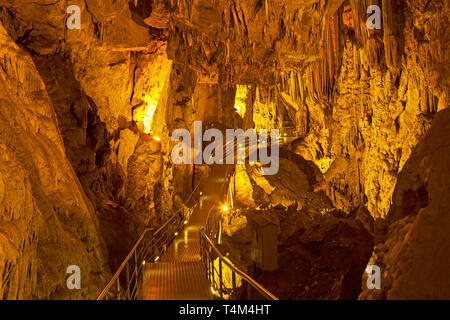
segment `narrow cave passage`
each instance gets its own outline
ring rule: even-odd
[[[1,300],[261,300],[355,300],[450,299],[449,252],[450,207],[447,202],[450,187],[448,22],[449,2],[433,0],[265,0],[119,0],[49,1],[0,0],[0,296]]]

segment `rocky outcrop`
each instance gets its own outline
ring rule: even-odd
[[[400,174],[393,196],[393,204],[387,216],[388,227],[387,234],[383,243],[377,245],[372,260],[379,265],[382,271],[382,286],[383,296],[387,299],[448,299],[450,295],[450,281],[447,270],[450,240],[448,230],[450,226],[450,212],[447,193],[450,189],[450,146],[447,138],[450,132],[450,109],[445,109],[437,114],[428,133],[413,151]],[[361,297],[370,299],[377,298],[372,291],[367,290],[362,293]]]
[[[99,235],[99,227],[93,206],[84,192],[74,171],[65,154],[65,148],[52,102],[38,71],[29,55],[15,44],[1,25],[0,27],[0,41],[2,45],[0,51],[0,146],[3,155],[0,160],[0,240],[0,296],[4,299],[95,298],[98,289],[110,275],[106,260],[106,249],[102,239]],[[78,265],[81,270],[81,290],[70,291],[66,286],[66,270],[71,265]]]
[[[243,267],[266,288],[281,299],[356,299],[361,291],[361,276],[371,255],[373,247],[373,220],[368,212],[361,209],[347,217],[340,217],[336,214],[309,212],[305,209],[298,210],[294,207],[285,209],[280,206],[269,210],[242,210],[226,216],[224,226],[223,250],[230,253],[237,265]],[[254,216],[268,216],[272,220],[277,222],[279,231],[278,242],[278,267],[276,271],[253,273],[253,262],[251,258],[252,232],[249,221]]]
[[[33,174],[68,182],[67,190],[73,189],[76,195],[72,195],[64,189],[63,201],[55,206],[48,204],[48,215],[55,211],[64,222],[64,227],[68,233],[72,228],[80,232],[79,237],[90,245],[84,253],[83,245],[76,242],[67,243],[64,232],[48,230],[37,221],[30,222],[34,229],[17,231],[18,238],[34,237],[38,229],[42,238],[49,242],[42,247],[49,251],[59,247],[58,241],[65,245],[63,251],[72,252],[86,276],[82,280],[85,289],[77,294],[64,289],[65,269],[60,272],[62,260],[65,264],[69,253],[59,260],[53,257],[57,253],[47,252],[48,263],[42,265],[49,287],[36,289],[36,281],[32,280],[29,289],[15,285],[7,298],[31,298],[37,289],[39,298],[62,297],[94,298],[109,279],[107,260],[113,271],[126,255],[141,232],[147,225],[158,224],[172,213],[173,178],[167,155],[168,135],[165,119],[166,108],[162,106],[153,116],[160,121],[152,121],[149,110],[157,105],[171,74],[172,64],[165,53],[166,35],[163,29],[158,29],[157,15],[152,15],[148,8],[140,4],[136,7],[124,1],[81,1],[75,4],[81,8],[81,30],[68,30],[66,24],[68,3],[61,1],[43,4],[27,1],[3,1],[0,5],[0,20],[5,28],[4,33],[10,43],[15,43],[21,56],[27,55],[27,63],[33,67],[31,86],[38,82],[38,89],[26,87],[28,72],[14,65],[10,67],[21,80],[14,82],[9,73],[2,79],[9,91],[5,91],[5,107],[18,91],[29,92],[23,99],[30,105],[37,101],[47,106],[46,112],[55,117],[50,131],[53,138],[58,137],[57,145],[41,141],[46,150],[41,158],[29,148],[29,163],[34,161],[43,166],[33,169]],[[48,125],[44,116],[37,114],[35,122],[25,111],[16,110],[26,124],[42,132]],[[36,265],[28,266],[28,261],[26,266],[15,269],[14,279],[36,277]],[[1,255],[0,263],[14,270],[12,260]],[[157,134],[161,137],[162,147],[154,147],[157,142],[150,137]],[[17,249],[17,255],[26,254],[30,249]],[[54,190],[49,180],[42,189]],[[156,13],[166,12],[155,4]],[[52,195],[41,195],[44,202]],[[11,271],[4,271],[5,282]],[[96,278],[88,278],[87,274],[97,274]],[[25,135],[26,130],[13,135]],[[54,270],[47,266],[55,262]],[[151,18],[148,24],[141,20]],[[166,205],[154,207],[163,201]],[[155,193],[159,185],[163,189]],[[47,169],[46,162],[53,164]],[[14,240],[15,246],[22,242]],[[24,104],[18,100],[14,104]],[[4,57],[5,65],[9,58]],[[64,170],[60,175],[57,170]],[[70,245],[80,248],[75,250]]]
[[[251,166],[238,166],[235,174],[236,190],[235,200],[237,206],[243,206],[247,208],[233,212],[228,212],[223,215],[224,247],[239,264],[245,266],[249,271],[253,270],[253,263],[251,258],[252,228],[249,222],[255,216],[266,216],[277,223],[279,231],[278,240],[278,269],[274,272],[265,272],[255,275],[263,285],[281,299],[356,299],[361,291],[361,278],[373,248],[373,220],[368,211],[362,207],[348,215],[334,207],[324,191],[320,190],[320,184],[323,180],[322,174],[315,164],[283,148],[281,151],[280,170],[276,176],[260,176],[258,170]]]
[[[238,207],[251,208],[275,206],[279,205],[286,208],[294,206],[300,210],[305,209],[309,211],[318,213],[327,211],[334,207],[324,192],[317,189],[323,181],[322,173],[312,161],[308,161],[284,148],[280,148],[280,165],[279,171],[276,175],[270,176],[262,176],[258,165],[238,165],[234,176],[235,180],[232,186],[236,203]]]
[[[90,278],[76,297],[92,297],[95,285],[99,290],[108,274],[107,261],[114,270],[144,227],[162,223],[189,193],[200,176],[206,176],[208,168],[193,165],[173,166],[170,156],[173,145],[170,134],[179,127],[192,131],[194,120],[202,120],[205,128],[281,128],[297,135],[289,150],[281,150],[280,171],[276,176],[261,176],[257,166],[243,164],[235,169],[235,201],[247,209],[276,207],[301,212],[306,228],[320,228],[319,238],[308,237],[294,224],[284,224],[282,234],[281,267],[287,268],[287,257],[292,250],[305,274],[325,268],[332,270],[318,287],[295,274],[289,274],[302,289],[284,284],[285,297],[322,298],[349,298],[357,296],[354,276],[363,274],[360,267],[369,243],[356,218],[371,231],[374,223],[370,217],[389,220],[389,232],[384,245],[380,234],[374,234],[377,246],[371,260],[387,267],[385,296],[390,298],[403,297],[408,287],[403,281],[413,276],[401,268],[413,258],[429,258],[430,244],[413,238],[447,222],[435,213],[435,199],[442,192],[428,183],[435,167],[443,165],[426,159],[415,147],[423,138],[433,149],[440,141],[429,127],[438,112],[447,109],[449,94],[448,1],[396,0],[316,0],[304,1],[282,0],[172,0],[87,0],[70,2],[81,9],[81,30],[71,30],[66,27],[68,1],[3,0],[0,4],[1,44],[1,122],[4,156],[0,160],[0,207],[5,209],[0,226],[0,296],[8,298],[70,297],[61,287],[64,274],[59,272],[70,256],[49,251],[53,246],[72,253]],[[367,30],[367,6],[376,4],[382,9],[382,29]],[[229,234],[239,233],[247,222],[242,215],[230,219]],[[424,170],[415,179],[405,176],[415,160],[422,157]],[[436,290],[426,291],[427,298],[445,296],[447,288],[437,285]],[[356,265],[330,266],[338,259],[354,261]],[[339,238],[335,256],[331,236]],[[355,248],[354,238],[363,240],[361,248]],[[317,258],[319,250],[331,260]],[[39,287],[39,279],[45,280],[45,288]],[[443,250],[445,239],[436,246]],[[90,277],[101,272],[103,278]],[[422,286],[427,276],[417,282]],[[327,216],[333,212],[341,218]]]
[[[289,219],[289,224],[295,223],[295,232],[285,240],[280,241],[278,257],[279,263],[275,285],[269,281],[269,288],[282,299],[357,299],[361,289],[361,278],[372,250],[373,242],[372,237],[362,224],[351,218],[339,218],[326,214],[322,216],[297,213],[295,218]],[[267,281],[264,277],[260,277],[262,281]]]

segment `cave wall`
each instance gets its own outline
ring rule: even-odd
[[[389,9],[384,14],[389,18],[384,21],[384,38],[375,34],[364,44],[359,43],[357,36],[346,40],[343,50],[342,65],[335,85],[336,89],[332,102],[330,121],[324,123],[311,116],[313,132],[311,138],[307,140],[308,149],[318,150],[312,158],[316,161],[325,156],[332,159],[345,158],[348,164],[341,166],[340,170],[335,167],[327,176],[330,188],[328,192],[333,199],[338,192],[342,196],[339,207],[348,209],[365,202],[373,217],[386,217],[390,207],[392,194],[398,174],[409,157],[413,148],[428,130],[432,119],[436,112],[448,106],[448,78],[445,74],[445,54],[446,40],[442,35],[447,27],[446,18],[442,13],[449,7],[442,3],[434,2],[425,7],[410,2],[401,6],[397,0],[397,7]],[[402,32],[389,30],[389,27],[396,28],[403,18]],[[392,46],[396,49],[397,55],[392,63]],[[315,104],[310,110],[323,109],[323,105],[319,107]],[[371,41],[375,41],[379,49],[375,50]],[[425,52],[421,55],[417,55],[417,48]],[[391,18],[397,13],[398,19]],[[436,83],[435,78],[443,79]]]
[[[0,296],[4,299],[94,298],[100,285],[105,282],[110,274],[109,267],[106,262],[106,248],[103,240],[99,235],[99,224],[92,204],[86,195],[72,167],[65,154],[65,147],[51,99],[46,90],[46,86],[30,56],[11,39],[4,28],[0,25],[0,79],[0,121],[2,157],[0,163],[0,206],[1,210],[0,229]],[[69,292],[66,288],[66,269],[71,265],[78,265],[82,273],[82,290]]]
[[[264,112],[260,114],[254,88],[246,109],[257,115],[252,118],[255,126],[273,128],[277,127],[270,104],[282,105],[292,116],[297,130],[304,138],[294,146],[296,152],[308,160],[314,161],[324,174],[324,183],[316,188],[325,191],[336,209],[349,213],[361,206],[366,207],[373,218],[388,218],[396,196],[394,192],[399,177],[414,149],[427,133],[437,113],[447,108],[449,95],[448,32],[449,2],[412,0],[378,1],[356,0],[344,1],[235,1],[174,1],[168,42],[169,56],[194,68],[200,73],[213,74],[219,72],[219,81],[222,85],[258,87],[266,92],[275,91],[262,107]],[[419,223],[412,227],[391,227],[386,243],[387,247],[399,245],[398,249],[391,250],[384,265],[393,278],[388,280],[386,297],[439,297],[447,289],[442,285],[425,294],[406,294],[413,286],[414,273],[404,274],[408,261],[427,255],[438,250],[430,243],[420,245],[418,250],[409,249],[410,240],[400,241],[407,232],[421,234]],[[241,167],[236,171],[241,184],[236,193],[242,202],[250,207],[273,190],[263,190],[245,169]],[[382,30],[368,30],[366,26],[368,5],[379,5],[383,13]],[[419,283],[424,286],[427,280],[446,282],[445,276],[436,277],[428,265]],[[421,220],[422,228],[439,228]],[[446,265],[435,256],[431,265]],[[401,259],[396,257],[399,250],[406,250]],[[430,166],[442,168],[442,164],[429,162]],[[445,250],[444,242],[440,242],[439,250]],[[344,19],[344,8],[351,11]],[[415,208],[405,208],[414,215]],[[422,262],[417,262],[417,273]]]
[[[173,3],[168,44],[168,53],[170,57],[191,66],[200,73],[218,73],[221,86],[256,85],[259,96],[252,102],[253,120],[256,127],[276,128],[280,126],[280,105],[287,109],[299,133],[304,134],[304,141],[299,153],[307,159],[314,160],[324,173],[332,166],[332,170],[328,172],[326,190],[338,208],[349,212],[364,203],[374,217],[385,217],[389,209],[393,190],[398,174],[414,147],[427,131],[434,114],[448,105],[447,20],[448,2],[432,1],[426,4],[421,1],[367,1],[363,0],[341,1],[237,1],[232,4],[225,0],[216,2],[179,0]],[[367,30],[367,7],[372,4],[379,5],[382,10],[383,22],[381,30]],[[344,4],[351,10],[349,22],[343,20]],[[214,23],[218,18],[221,23]]]
[[[0,262],[2,273],[2,298],[95,298],[109,278],[111,269],[115,270],[126,255],[145,226],[159,224],[172,214],[173,205],[172,200],[173,184],[169,158],[165,155],[168,136],[164,109],[156,111],[150,133],[146,128],[145,116],[152,105],[157,105],[161,96],[167,97],[167,88],[172,70],[172,63],[167,57],[165,50],[166,43],[164,7],[155,3],[153,9],[143,6],[134,7],[127,1],[65,1],[44,3],[5,0],[0,2],[0,21],[4,28],[2,36],[3,65],[15,71],[2,77],[2,86],[8,86],[1,112],[7,115],[2,126],[11,131],[16,117],[23,119],[23,130],[6,136],[11,139],[29,134],[27,126],[40,133],[51,124],[48,134],[55,142],[42,139],[31,140],[21,153],[25,163],[16,160],[18,168],[24,167],[19,177],[25,176],[23,184],[26,213],[21,213],[24,219],[18,223],[22,229],[13,232],[16,228],[15,205],[5,204],[5,219],[9,223],[2,226],[8,255],[1,255]],[[82,272],[82,288],[80,292],[66,290],[65,271],[70,264],[80,265]],[[67,7],[74,4],[81,8],[81,30],[66,29]],[[26,65],[32,72],[25,70],[15,58],[9,61],[9,50],[13,46],[19,57],[27,56]],[[44,105],[51,121],[33,111],[34,100]],[[10,105],[29,106],[12,117]],[[25,102],[9,101],[22,89]],[[150,137],[164,133],[166,138],[160,143]],[[5,288],[7,281],[14,281],[8,292]],[[39,192],[39,200],[33,205],[34,194]],[[45,175],[43,182],[38,180],[39,175]],[[3,186],[7,181],[7,176],[3,176]]]
[[[193,166],[172,166],[170,133],[177,128],[193,129],[193,121],[198,120],[224,127],[278,128],[282,123],[282,115],[288,113],[297,131],[303,138],[294,151],[317,165],[325,176],[315,188],[324,190],[335,208],[350,213],[363,204],[373,217],[388,217],[395,185],[414,148],[428,131],[437,112],[448,107],[448,28],[449,1],[427,1],[413,0],[375,1],[383,10],[382,30],[368,31],[366,25],[368,0],[310,1],[209,0],[67,1],[38,3],[30,0],[1,0],[0,19],[2,27],[2,50],[4,57],[19,56],[25,60],[29,73],[17,68],[13,73],[7,66],[20,58],[3,58],[4,69],[2,110],[4,130],[20,130],[5,136],[9,141],[24,132],[39,136],[23,146],[22,155],[41,148],[43,158],[36,164],[22,158],[15,160],[25,181],[23,187],[28,213],[16,240],[9,235],[16,225],[5,223],[3,249],[9,252],[0,262],[4,270],[21,261],[14,274],[17,283],[7,297],[32,297],[39,289],[36,281],[26,284],[17,282],[25,273],[52,278],[50,287],[39,291],[42,297],[67,297],[67,293],[55,291],[63,276],[50,275],[38,267],[43,255],[52,256],[51,252],[42,253],[30,237],[65,243],[68,248],[76,247],[79,258],[93,273],[107,270],[106,260],[114,270],[145,226],[158,224],[170,215],[174,206],[192,190]],[[258,192],[264,196],[255,182],[261,179],[240,171],[247,187],[242,189],[243,201],[253,205]],[[83,27],[79,30],[68,30],[65,26],[68,4],[80,5]],[[62,171],[74,195],[66,196],[66,186],[36,178],[50,175],[46,165]],[[235,113],[235,97],[240,85],[247,88],[244,119]],[[45,107],[46,117],[36,115],[34,108],[22,109],[36,100]],[[46,189],[65,195],[57,206],[47,199]],[[42,227],[41,216],[65,227],[53,229]],[[291,205],[295,197],[283,200],[277,191],[275,202]],[[150,129],[146,123],[149,110],[156,107]],[[42,145],[39,134],[48,135],[49,151]],[[344,5],[351,8],[350,20],[343,20]],[[66,243],[71,229],[78,231],[71,245]],[[10,244],[28,243],[14,251]],[[9,205],[5,205],[5,218],[10,221]],[[5,177],[0,190],[7,195]],[[16,102],[14,92],[25,92]],[[95,255],[95,263],[88,262],[89,255]],[[34,80],[20,78],[31,73]],[[247,192],[253,182],[252,197]],[[13,113],[9,105],[19,106]],[[69,219],[62,212],[78,219]],[[83,298],[93,293],[85,291]]]
[[[450,295],[450,281],[447,271],[450,242],[449,236],[450,212],[448,202],[449,178],[450,170],[448,133],[450,135],[450,109],[447,108],[437,113],[428,132],[414,149],[399,175],[397,184],[393,193],[393,203],[387,215],[387,229],[383,241],[376,245],[370,261],[382,267],[382,289],[373,291],[365,289],[361,294],[360,299],[377,299],[381,298],[392,299],[448,299]]]

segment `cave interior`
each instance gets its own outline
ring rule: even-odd
[[[450,0],[84,0],[62,1],[0,0],[0,291],[0,299],[96,299],[103,290],[108,298],[114,281],[127,290],[123,264],[134,269],[139,299],[208,298],[258,299],[250,283],[235,278],[234,267],[242,271],[276,297],[285,300],[349,300],[450,299],[450,184],[449,33]],[[189,274],[173,275],[180,283],[177,293],[164,295],[151,275],[175,265],[202,271],[196,293],[182,286]],[[256,132],[256,160],[251,159],[252,139],[228,143],[226,132]],[[81,287],[69,289],[68,266],[81,269]],[[218,281],[203,269],[205,258],[214,267],[225,265]],[[191,154],[190,162],[174,161],[175,147],[188,145],[182,155]],[[138,249],[161,240],[161,245],[145,260]],[[269,174],[262,153],[277,163],[274,174]],[[244,156],[224,159],[234,147],[246,151]],[[371,280],[373,266],[378,268],[381,286]],[[179,144],[177,131],[189,136],[189,144]],[[206,150],[217,163],[207,163]]]

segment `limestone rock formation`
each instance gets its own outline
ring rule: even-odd
[[[388,231],[383,243],[379,245],[373,258],[380,263],[383,269],[382,286],[384,295],[388,299],[449,299],[449,280],[447,271],[450,240],[449,236],[450,214],[447,195],[450,188],[450,159],[448,135],[450,131],[450,109],[445,109],[437,114],[428,133],[413,151],[399,176],[393,198],[393,204],[387,217],[388,225]],[[373,298],[372,292],[366,291],[362,293],[362,298]]]
[[[283,297],[317,299],[355,298],[362,289],[361,298],[444,298],[450,292],[445,270],[448,245],[445,199],[448,191],[446,135],[448,128],[449,83],[449,1],[399,0],[106,0],[62,1],[0,0],[0,146],[4,152],[0,159],[0,298],[94,298],[146,227],[157,227],[181,208],[197,182],[209,172],[207,165],[173,165],[171,133],[181,127],[193,133],[193,121],[203,121],[203,128],[281,129],[280,172],[274,176],[261,176],[258,165],[236,165],[234,177],[235,203],[244,210],[270,212],[280,219],[280,265],[292,281],[281,280]],[[241,212],[229,217],[226,231],[238,244],[231,254],[245,257],[247,216]],[[363,264],[377,263],[382,267],[384,288],[373,293],[355,286],[363,277]],[[74,263],[82,269],[82,291],[68,291],[65,285],[65,269]],[[367,29],[368,5],[379,5],[382,15],[382,29]],[[68,5],[80,7],[81,29],[67,28]],[[301,273],[310,275],[310,281],[288,267],[291,254]],[[321,280],[316,275],[324,268],[328,271]],[[370,257],[373,240],[376,246]]]
[[[21,141],[23,158],[27,164],[20,176],[44,176],[42,183],[26,177],[22,190],[28,190],[35,184],[42,184],[35,188],[48,193],[39,195],[46,207],[38,201],[35,207],[41,206],[40,211],[33,210],[32,193],[27,197],[29,212],[40,212],[27,224],[21,223],[23,230],[16,234],[11,246],[25,246],[23,250],[17,249],[16,255],[0,260],[4,276],[2,288],[6,288],[11,275],[15,284],[1,295],[6,298],[95,298],[110,277],[109,268],[115,270],[141,232],[149,224],[157,224],[172,213],[172,201],[165,201],[166,207],[155,210],[155,202],[161,201],[157,197],[171,197],[173,189],[169,159],[164,154],[169,146],[164,140],[161,147],[153,148],[156,141],[148,142],[150,135],[169,135],[164,121],[152,121],[151,116],[165,119],[165,110],[161,109],[150,115],[149,109],[157,105],[173,68],[165,53],[165,34],[154,26],[157,22],[152,15],[148,24],[140,20],[149,17],[146,7],[130,7],[128,1],[81,1],[75,4],[81,8],[81,30],[66,29],[67,9],[69,5],[66,1],[47,3],[5,0],[0,2],[0,19],[2,26],[2,63],[5,72],[1,85],[5,87],[2,108],[6,122],[17,131],[6,135],[8,141],[29,135],[29,128],[48,137],[44,139]],[[67,265],[80,265],[83,276],[83,288],[81,292],[67,290],[65,283]],[[47,222],[55,214],[51,226],[43,228],[42,214]],[[165,192],[153,192],[159,182]],[[33,277],[26,283],[18,283],[29,274]],[[23,266],[15,268],[21,254]],[[8,207],[5,212],[15,212],[15,206]],[[6,227],[9,238],[14,226]],[[26,59],[25,67],[16,56]],[[153,170],[148,170],[149,163],[154,163]],[[43,248],[44,252],[36,251],[36,246]],[[45,288],[39,287],[38,282],[45,283]],[[44,245],[35,244],[40,238]],[[65,255],[55,249],[61,247]],[[59,191],[61,196],[50,196]],[[16,105],[26,109],[10,108]],[[7,253],[13,255],[10,246]],[[21,122],[23,129],[16,128]]]
[[[0,295],[3,299],[50,298],[95,298],[98,286],[105,282],[110,273],[106,260],[106,249],[102,239],[99,235],[99,227],[93,206],[84,192],[72,167],[65,154],[65,148],[52,102],[38,71],[29,55],[15,44],[1,25],[0,27],[0,87],[0,120],[2,156],[0,160],[0,177],[1,183],[0,206],[2,213],[0,220],[0,271],[1,276]],[[66,269],[72,265],[80,266],[82,274],[82,289],[68,293],[66,287]]]

